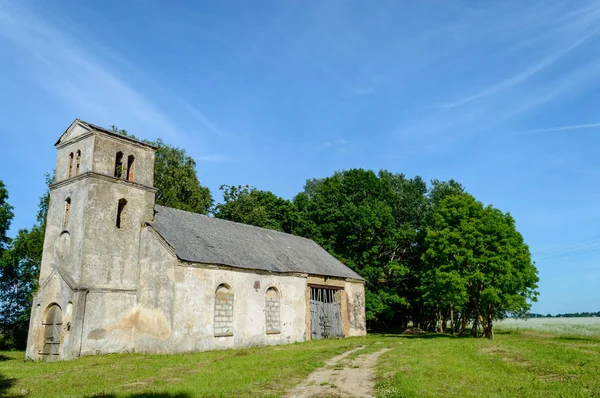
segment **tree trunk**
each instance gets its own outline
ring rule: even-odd
[[[453,334],[455,333],[455,329],[454,318],[453,306],[451,304],[450,309],[450,315],[451,329],[451,333]]]

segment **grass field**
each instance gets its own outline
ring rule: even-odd
[[[142,397],[248,396],[279,396],[333,356],[361,345],[368,346],[356,355],[388,347],[393,349],[383,354],[378,363],[376,393],[380,397],[448,397],[527,396],[600,397],[600,348],[600,324],[583,320],[566,323],[559,318],[553,325],[546,318],[534,331],[505,325],[499,328],[495,340],[460,338],[445,335],[403,336],[395,334],[375,334],[362,338],[310,342],[291,345],[177,355],[148,355],[134,354],[95,356],[55,363],[36,363],[23,361],[23,352],[0,352],[0,396],[19,396],[46,397],[59,396]]]

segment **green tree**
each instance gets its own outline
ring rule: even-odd
[[[402,176],[383,171],[378,175],[371,171],[360,169],[353,169],[339,172],[328,178],[308,180],[303,191],[296,196],[294,201],[304,222],[302,234],[313,239],[366,279],[366,309],[367,319],[371,325],[388,325],[393,323],[397,315],[409,307],[409,302],[405,295],[407,283],[411,280],[410,269],[412,257],[410,245],[414,237],[414,228],[409,220],[403,218],[409,206],[420,207],[406,198],[412,197],[406,187],[416,188]],[[414,181],[415,187],[420,181]]]
[[[521,235],[516,229],[512,216],[490,206],[485,207],[472,196],[464,193],[447,196],[440,200],[433,213],[433,221],[427,232],[425,239],[426,250],[423,256],[423,264],[422,289],[424,293],[425,302],[439,310],[453,308],[464,311],[463,325],[469,317],[474,323],[474,332],[479,323],[482,327],[486,338],[493,338],[493,322],[510,314],[523,315],[530,309],[532,301],[537,301],[537,270],[531,260],[530,252]]]
[[[271,192],[259,190],[250,186],[237,186],[223,185],[219,188],[223,193],[224,202],[216,205],[214,211],[214,217],[275,230],[291,233],[298,228],[300,220],[296,208],[290,201],[277,196]]]
[[[154,185],[158,190],[156,196],[156,204],[196,213],[207,214],[213,203],[213,199],[209,189],[201,185],[196,172],[196,163],[192,157],[186,154],[185,149],[172,146],[165,143],[160,139],[154,141],[142,140],[147,143],[157,147],[155,158],[154,179]],[[137,139],[134,135],[113,125],[109,128],[114,132]]]
[[[13,216],[14,218],[13,208],[8,202],[9,195],[4,183],[0,179],[0,256],[6,248],[10,241],[7,235],[8,230],[10,226]]]
[[[30,229],[21,229],[0,257],[0,326],[4,339],[4,343],[12,347],[23,348],[26,343],[32,296],[38,285],[39,271],[43,249],[46,221],[49,199],[49,188],[39,200],[37,223]],[[52,179],[50,175],[46,173],[46,182],[47,186],[51,185]]]

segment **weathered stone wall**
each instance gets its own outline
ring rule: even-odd
[[[363,336],[367,334],[366,326],[365,303],[365,294],[364,283],[358,282],[346,281],[345,286],[348,321],[348,334],[345,336]]]
[[[153,186],[154,178],[154,160],[155,154],[152,148],[103,133],[97,133],[94,151],[92,170],[97,173],[114,177],[114,171],[117,151],[124,153],[122,158],[124,169],[126,169],[129,154],[134,156],[134,182],[146,186]],[[122,171],[122,179],[126,179],[126,170]]]
[[[305,277],[223,269],[215,266],[197,266],[179,262],[160,241],[159,236],[148,228],[143,232],[142,249],[144,257],[141,261],[140,284],[138,306],[139,317],[157,320],[153,326],[135,330],[135,349],[144,352],[175,352],[198,351],[270,344],[278,344],[303,341],[305,334],[305,306],[304,293],[306,282]],[[221,335],[223,325],[216,325],[214,309],[218,301],[219,287],[224,284],[228,286],[233,304],[230,333]],[[266,302],[267,290],[274,286],[280,294],[280,333],[267,334]],[[153,333],[148,330],[163,330],[164,334]]]

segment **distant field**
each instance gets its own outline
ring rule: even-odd
[[[590,317],[588,318],[531,318],[527,320],[515,319],[508,319],[495,323],[495,329],[499,331],[505,331],[512,330],[517,331],[521,330],[528,331],[534,331],[542,333],[549,333],[563,335],[600,336],[600,317]]]
[[[373,334],[367,337],[324,341],[314,341],[290,345],[176,355],[152,355],[134,354],[89,356],[77,360],[54,363],[24,362],[24,352],[0,352],[0,396],[57,397],[160,397],[183,398],[202,396],[248,397],[283,396],[288,390],[331,357],[359,346],[367,347],[353,355],[391,348],[380,357],[377,365],[375,394],[379,397],[524,397],[600,397],[600,337],[593,336],[600,330],[600,323],[596,318],[580,319],[566,318],[503,322],[493,341],[480,338],[462,338],[441,334],[406,336],[395,334]]]

